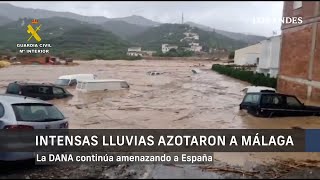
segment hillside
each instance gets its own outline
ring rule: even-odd
[[[138,25],[141,26],[145,26],[149,27],[156,26],[160,25],[161,23],[150,20],[141,16],[133,15],[131,16],[119,18],[113,18],[113,20],[122,21],[132,24]]]
[[[138,25],[132,24],[122,21],[111,20],[106,22],[101,25],[104,29],[112,32],[120,37],[124,39],[128,39],[129,38],[137,35],[147,30],[148,28],[149,27]]]
[[[42,28],[38,33],[42,38],[41,43],[50,43],[53,47],[49,50],[55,55],[71,56],[75,58],[88,59],[96,59],[94,58],[109,59],[126,58],[126,52],[127,48],[130,44],[112,33],[103,29],[101,26],[89,24],[66,18],[54,17],[55,18],[39,19],[40,24],[42,24]],[[0,50],[10,49],[12,51],[17,51],[16,44],[19,43],[27,43],[29,35],[26,31],[28,23],[32,20],[27,18],[7,24],[5,27],[0,27],[0,32],[7,35],[0,38]],[[31,41],[28,43],[35,43]]]
[[[4,16],[0,16],[0,26],[1,26],[13,21],[14,20],[9,19],[9,18]]]
[[[109,18],[102,16],[85,16],[69,12],[59,12],[39,9],[27,8],[20,7],[14,6],[8,3],[0,3],[0,26],[4,24],[9,20],[18,20],[21,18],[49,18],[58,17],[72,19],[88,23],[104,26],[105,30],[111,31],[116,34],[123,38],[134,36],[140,33],[147,28],[154,27],[161,25],[162,23],[158,22],[145,18],[141,16],[134,15],[125,17],[115,18]],[[203,30],[208,31],[214,31],[219,34],[235,40],[245,41],[248,44],[254,44],[263,40],[267,38],[262,36],[249,35],[241,33],[231,32],[216,29],[203,25],[192,22],[185,22],[193,27],[196,27]]]
[[[161,48],[161,44],[166,43],[171,44],[175,44],[179,46],[186,46],[180,40],[185,37],[184,33],[192,28],[188,25],[176,24],[164,24],[157,27],[153,27],[142,33],[130,39],[134,42],[140,45],[146,49],[155,50],[159,51]],[[246,43],[241,41],[235,40],[229,38],[214,32],[203,31],[203,30],[194,27],[192,31],[198,33],[200,37],[199,41],[200,45],[207,46],[213,48],[225,48],[231,50],[244,47],[246,46]]]
[[[108,18],[101,16],[84,16],[73,13],[67,12],[58,12],[46,10],[29,8],[16,7],[8,3],[0,3],[0,16],[6,17],[9,18],[13,20],[17,20],[21,18],[35,18],[39,19],[55,17],[60,17],[78,20],[80,21],[93,23],[96,24],[100,24],[105,22],[109,20]]]
[[[254,44],[266,39],[267,39],[267,37],[254,35],[248,35],[241,33],[230,32],[216,29],[206,26],[192,22],[187,22],[185,23],[193,27],[196,27],[203,30],[208,31],[214,31],[217,33],[225,36],[232,39],[243,41],[249,44]]]

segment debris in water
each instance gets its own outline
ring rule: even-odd
[[[76,105],[74,106],[78,109],[82,109],[84,107],[81,105]]]
[[[245,171],[238,169],[227,167],[216,167],[208,165],[206,166],[200,166],[199,168],[203,170],[209,171],[213,171],[213,172],[217,171],[231,173],[236,173],[249,176],[255,176],[261,172],[259,171]]]
[[[192,71],[195,75],[196,74],[200,73],[200,70],[198,69],[192,69]]]

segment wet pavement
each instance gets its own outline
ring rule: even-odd
[[[130,84],[130,89],[126,90],[95,93],[81,93],[72,88],[67,89],[75,96],[69,99],[63,99],[51,101],[69,118],[70,128],[93,129],[122,128],[139,129],[159,129],[163,128],[168,129],[243,129],[289,129],[296,127],[305,129],[312,128],[320,128],[320,117],[256,118],[238,110],[238,106],[244,96],[240,90],[249,84],[221,75],[211,71],[212,62],[208,61],[156,60],[122,61],[80,61],[78,66],[48,65],[14,65],[7,68],[0,69],[0,93],[4,93],[7,84],[14,81],[45,82],[53,83],[59,76],[68,74],[91,73],[97,74],[99,79],[109,78],[126,80]],[[291,158],[298,161],[310,159],[315,160],[320,160],[320,153],[214,153],[215,159],[220,162],[235,166],[239,166],[245,170],[249,170],[260,165],[268,164],[280,159],[286,160]],[[226,178],[226,175],[222,176],[209,172],[205,172],[197,168],[193,170],[188,167],[174,167],[157,165],[150,169],[148,175],[145,174],[137,177],[147,177],[163,178],[167,177],[184,178],[200,177],[205,178]],[[152,76],[147,74],[148,71],[156,71],[162,74]],[[202,70],[197,74],[191,72],[194,68]]]

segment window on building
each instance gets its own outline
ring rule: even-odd
[[[293,9],[297,9],[302,7],[302,1],[293,1]]]

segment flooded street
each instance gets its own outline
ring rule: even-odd
[[[212,62],[208,61],[151,60],[127,61],[96,61],[81,61],[79,66],[23,65],[18,65],[0,69],[0,93],[4,93],[8,83],[16,81],[43,82],[53,83],[59,76],[68,74],[91,73],[96,74],[99,79],[124,79],[131,85],[129,90],[93,93],[81,93],[72,88],[67,89],[75,96],[69,99],[63,99],[51,101],[69,118],[70,128],[77,129],[162,129],[289,129],[297,127],[305,129],[315,129],[320,128],[320,117],[257,118],[239,111],[239,105],[243,97],[241,90],[249,84],[218,74],[211,70]],[[261,164],[271,163],[275,160],[283,159],[306,160],[320,160],[320,153],[214,153],[215,159],[219,162],[241,167],[248,170]],[[149,176],[160,178],[159,172],[168,173],[165,177],[182,178],[190,178],[187,172],[180,173],[184,169],[171,167],[158,166],[150,170]],[[205,174],[199,170],[189,170],[195,174],[203,174],[203,178],[219,177]],[[148,71],[156,71],[164,74],[152,76],[147,74]],[[195,75],[191,70],[195,68],[202,71]]]

